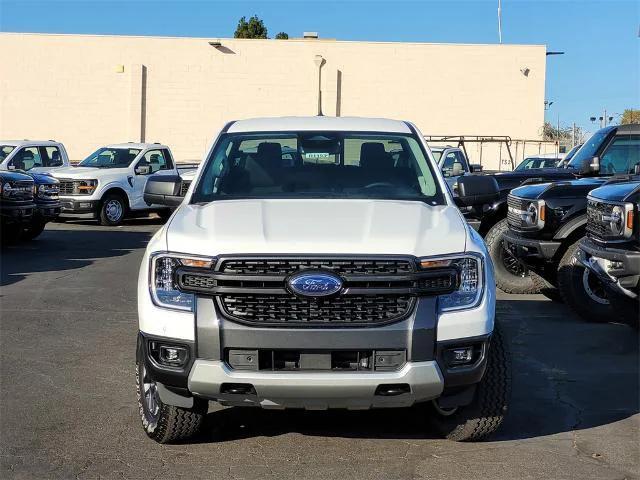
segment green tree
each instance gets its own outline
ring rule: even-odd
[[[620,124],[625,124],[640,123],[640,110],[636,109],[625,109],[622,116]]]
[[[254,15],[247,20],[244,15],[239,21],[236,30],[234,34],[234,38],[263,39],[269,38],[267,37],[268,32],[264,22],[255,15]]]
[[[285,39],[283,40],[289,39],[289,35],[287,33],[283,32],[280,32],[276,34],[275,39]]]

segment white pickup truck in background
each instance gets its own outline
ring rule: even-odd
[[[0,169],[5,170],[18,170],[29,171],[32,173],[44,173],[51,172],[56,169],[69,167],[70,163],[66,150],[63,144],[54,140],[18,140],[8,141],[2,140],[0,143]]]
[[[76,166],[55,169],[50,172],[60,180],[60,197],[62,205],[62,216],[89,218],[97,218],[102,225],[114,226],[120,224],[125,217],[143,215],[154,212],[164,217],[171,213],[167,208],[159,205],[149,205],[144,201],[143,194],[147,179],[152,175],[177,175],[178,171],[168,146],[157,143],[125,143],[109,145],[99,148]]]

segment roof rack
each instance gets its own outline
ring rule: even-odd
[[[485,143],[499,143],[505,145],[508,153],[511,165],[511,169],[515,168],[514,159],[510,148],[512,141],[510,136],[494,136],[464,135],[425,135],[424,137],[427,142],[457,142],[457,146],[463,150],[468,160],[469,156],[464,143],[480,143],[481,145]],[[480,158],[480,164],[482,164],[482,158]]]

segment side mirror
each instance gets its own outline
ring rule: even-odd
[[[137,165],[134,171],[136,175],[147,175],[151,173],[151,167],[148,165]]]
[[[590,158],[585,159],[582,164],[580,170],[580,175],[596,174],[600,172],[600,160],[598,156],[595,156]]]
[[[470,164],[470,171],[471,173],[482,172],[483,170],[483,166],[479,164]]]
[[[636,163],[634,167],[634,175],[640,175],[640,163]]]
[[[457,191],[458,195],[454,200],[458,206],[476,206],[491,203],[499,199],[500,191],[497,182],[494,177],[486,176],[476,176],[470,175],[460,177],[457,183],[458,187]]]
[[[176,175],[156,175],[149,178],[146,183],[144,193],[144,200],[148,205],[157,204],[172,207],[176,207],[180,205],[184,199],[180,194],[182,182],[181,176]]]

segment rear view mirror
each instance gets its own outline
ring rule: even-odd
[[[175,207],[180,205],[185,198],[180,195],[182,183],[181,177],[177,175],[154,175],[147,180],[144,192],[144,200],[148,205],[157,204],[171,207]]]
[[[457,190],[458,196],[454,198],[458,206],[476,206],[494,202],[499,199],[499,188],[495,178],[488,176],[475,176],[472,175],[460,177],[457,183],[458,187]]]
[[[580,175],[585,175],[596,174],[600,172],[600,160],[598,156],[596,156],[589,158],[585,159],[582,164],[580,170]]]

